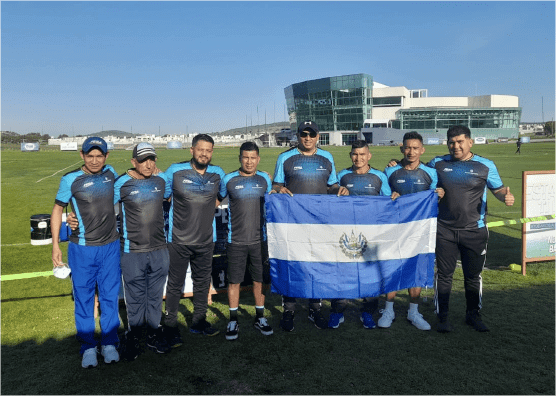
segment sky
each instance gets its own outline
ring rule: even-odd
[[[287,120],[284,88],[298,82],[327,77],[364,73],[373,76],[374,81],[391,86],[404,86],[410,89],[428,89],[428,96],[518,95],[524,123],[554,120],[555,98],[555,2],[378,2],[373,1],[341,2],[211,2],[11,2],[1,1],[1,129],[22,133],[85,135],[107,130],[155,134],[206,133]]]

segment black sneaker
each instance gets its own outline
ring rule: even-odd
[[[294,313],[293,311],[285,310],[283,313],[280,323],[280,327],[285,331],[286,331],[290,332],[294,330]]]
[[[163,332],[163,327],[158,327],[155,331],[151,331],[147,336],[146,343],[147,348],[156,353],[163,354],[167,353],[171,351],[171,346],[169,345]]]
[[[268,323],[265,317],[260,317],[255,320],[253,327],[258,330],[264,335],[271,335],[273,334],[273,330],[271,326]]]
[[[325,319],[320,310],[314,310],[310,309],[309,312],[308,319],[314,323],[317,328],[322,329],[327,329],[328,327],[328,321]]]
[[[142,349],[138,338],[129,332],[127,332],[124,337],[125,337],[123,341],[120,345],[120,349],[119,353],[122,358],[128,361],[133,361],[142,353]]]
[[[178,347],[182,345],[183,345],[183,343],[179,329],[176,327],[171,327],[165,326],[163,333],[165,336],[167,345],[168,345],[172,348]]]
[[[225,336],[227,340],[234,340],[238,338],[239,329],[238,322],[236,321],[230,321],[227,326],[227,328]]]
[[[481,332],[486,332],[490,331],[488,327],[482,322],[481,316],[478,310],[471,310],[473,311],[468,311],[466,314],[466,324],[467,324],[473,327],[476,331]]]
[[[201,334],[209,336],[214,336],[220,333],[220,331],[210,326],[212,325],[205,320],[204,320],[194,325],[193,324],[190,328],[190,332],[194,334]]]
[[[438,320],[439,320],[437,324],[437,332],[442,333],[448,333],[453,331],[454,329],[453,327],[448,320],[446,316],[440,317],[439,315]]]

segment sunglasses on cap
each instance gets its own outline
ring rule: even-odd
[[[301,131],[300,133],[299,131],[299,136],[303,138],[304,137],[310,136],[311,138],[315,138],[317,135],[318,134],[314,131],[309,131],[311,132],[305,131]]]

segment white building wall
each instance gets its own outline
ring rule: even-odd
[[[407,100],[408,104],[407,108],[413,108],[436,107],[468,107],[470,98],[466,97],[428,97],[424,98],[410,98]]]

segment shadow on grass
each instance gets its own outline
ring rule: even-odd
[[[465,301],[461,271],[457,271],[450,306],[450,317],[456,330],[451,334],[439,334],[434,329],[436,322],[431,297],[420,305],[420,311],[433,327],[432,331],[419,331],[406,321],[408,298],[406,290],[399,293],[394,306],[397,319],[389,329],[364,330],[359,320],[360,301],[351,300],[345,312],[345,323],[335,330],[318,330],[306,318],[308,310],[306,300],[299,299],[294,332],[288,333],[279,330],[280,310],[267,311],[269,324],[274,327],[274,335],[265,337],[251,327],[249,308],[240,318],[240,338],[234,342],[226,341],[223,334],[213,337],[194,335],[182,330],[184,345],[165,356],[146,351],[135,362],[122,362],[109,366],[100,361],[98,368],[85,370],[80,367],[79,344],[73,336],[57,340],[52,337],[41,343],[30,340],[14,345],[2,345],[2,393],[9,394],[551,394],[555,393],[554,372],[554,283],[537,286],[520,285],[502,290],[492,290],[500,286],[488,282],[494,275],[521,280],[520,275],[495,271],[485,280],[483,319],[492,331],[479,334],[464,324]],[[219,312],[213,325],[223,333],[227,323],[225,312]],[[225,295],[218,297],[211,310],[227,310]],[[280,306],[281,297],[271,293],[267,298],[267,306]],[[180,312],[186,311],[187,319],[190,303],[181,299]],[[252,296],[247,294],[240,299],[242,304],[253,304]],[[330,302],[324,301],[324,310],[328,314]],[[45,332],[56,333],[56,329],[44,329]]]

